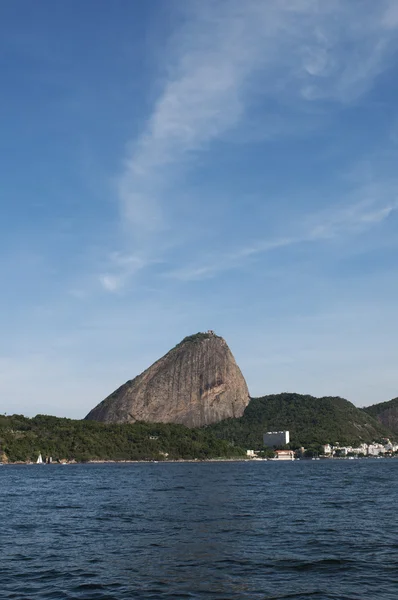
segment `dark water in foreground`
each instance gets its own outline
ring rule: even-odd
[[[388,460],[233,463],[85,465],[51,466],[5,466],[0,469],[0,599],[34,600],[49,599],[119,600],[126,599],[275,599],[398,600],[398,460]]]

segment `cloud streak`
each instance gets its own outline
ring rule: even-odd
[[[288,134],[290,117],[292,132],[297,130],[297,115],[317,114],[317,122],[323,123],[319,116],[357,102],[372,86],[380,73],[389,66],[389,60],[397,46],[396,30],[398,26],[395,3],[388,0],[356,2],[309,0],[246,0],[205,0],[199,2],[189,0],[183,5],[175,3],[178,26],[165,48],[161,60],[166,74],[161,91],[139,137],[128,141],[126,155],[116,183],[121,223],[127,235],[127,253],[147,257],[138,265],[110,264],[108,271],[100,275],[100,284],[106,291],[113,292],[122,289],[132,276],[165,255],[175,234],[189,226],[189,210],[182,210],[190,200],[189,173],[195,166],[199,168],[214,143],[227,139],[231,131],[243,126],[251,112],[253,98],[271,107],[262,120],[261,129],[263,137],[275,138],[275,128],[281,127],[283,135]],[[327,236],[338,223],[316,225],[312,233],[306,233],[297,240],[291,237],[272,240],[240,250],[241,256],[226,259],[229,264],[253,254]],[[198,278],[208,276],[214,271],[212,266],[199,266],[192,271]]]
[[[120,252],[113,252],[108,258],[108,266],[107,271],[99,276],[99,281],[104,290],[111,292],[117,292],[123,288],[128,279],[149,265],[151,261],[145,259],[139,256],[135,255],[124,254]]]
[[[365,232],[374,226],[381,223],[398,210],[398,200],[393,199],[382,204],[367,199],[351,205],[336,209],[327,210],[302,220],[299,224],[295,223],[294,228],[300,230],[300,234],[296,235],[278,237],[264,240],[258,240],[233,252],[219,256],[203,265],[192,265],[173,270],[165,276],[182,281],[191,281],[211,278],[222,272],[242,267],[248,259],[255,256],[305,243],[325,243],[339,237],[357,235]],[[293,224],[289,224],[292,229]]]
[[[117,187],[123,217],[138,238],[161,230],[169,224],[167,216],[175,185],[181,173],[195,156],[241,121],[250,105],[250,96],[253,88],[265,98],[281,98],[281,102],[302,103],[325,101],[343,104],[353,102],[372,86],[375,79],[388,64],[386,60],[396,46],[394,8],[391,2],[364,2],[358,14],[359,2],[304,0],[264,2],[260,0],[235,0],[219,1],[187,2],[185,23],[176,33],[165,57],[168,77],[140,138],[131,141]]]

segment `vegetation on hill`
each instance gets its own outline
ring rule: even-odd
[[[241,418],[230,419],[199,429],[192,429],[176,424],[154,424],[142,422],[131,424],[107,424],[95,421],[77,420],[40,415],[30,419],[20,415],[0,416],[0,460],[19,461],[35,461],[39,453],[58,459],[82,461],[95,460],[145,460],[229,458],[243,456],[246,448],[261,449],[263,445],[263,432],[288,429],[290,433],[290,448],[306,447],[313,448],[325,443],[356,444],[362,442],[371,442],[393,434],[374,418],[391,411],[398,412],[398,399],[372,406],[362,410],[342,398],[332,397],[317,398],[307,395],[284,393],[252,399]]]
[[[198,333],[187,336],[180,342],[175,346],[175,348],[179,348],[180,347],[186,343],[198,343],[206,339],[213,337],[218,337],[220,336],[216,336],[214,333],[208,332],[198,332]]]
[[[106,424],[93,421],[67,419],[43,415],[39,415],[31,419],[20,415],[0,416],[0,454],[4,453],[10,461],[36,461],[39,453],[58,459],[82,461],[95,460],[152,460],[177,459],[202,459],[222,457],[230,458],[243,455],[244,450],[216,437],[209,431],[202,429],[190,429],[182,425],[141,423],[127,424]]]
[[[398,397],[389,401],[384,402],[380,403],[362,409],[368,414],[379,421],[383,426],[391,430],[394,434],[398,435]]]
[[[243,447],[257,449],[263,446],[263,435],[266,431],[285,430],[290,430],[290,447],[295,448],[317,444],[335,443],[346,444],[354,444],[362,442],[370,442],[386,435],[386,429],[372,417],[346,400],[338,397],[329,397],[317,398],[307,395],[302,395],[291,393],[277,394],[251,399],[242,417],[237,419],[228,419],[207,427],[207,430],[212,432],[220,438],[227,440]]]

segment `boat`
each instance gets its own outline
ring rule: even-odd
[[[41,453],[40,452],[37,460],[36,463],[39,464],[46,464],[43,461]]]

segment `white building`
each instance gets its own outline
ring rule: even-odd
[[[396,452],[398,448],[398,445],[388,439],[386,439],[384,443],[384,447],[386,451],[387,452]]]
[[[289,443],[290,440],[289,431],[278,431],[274,432],[268,432],[263,435],[263,440],[264,446],[273,447],[283,446]]]
[[[368,455],[371,456],[377,456],[381,454],[384,454],[386,451],[383,445],[382,444],[374,443],[375,444],[370,444],[368,447]]]
[[[277,460],[279,461],[284,460],[288,460],[292,461],[295,460],[294,453],[292,450],[277,450],[275,451],[276,457],[272,460]]]
[[[366,455],[368,452],[368,445],[364,443],[363,442],[360,446],[352,448],[352,452],[355,454],[362,454]]]

